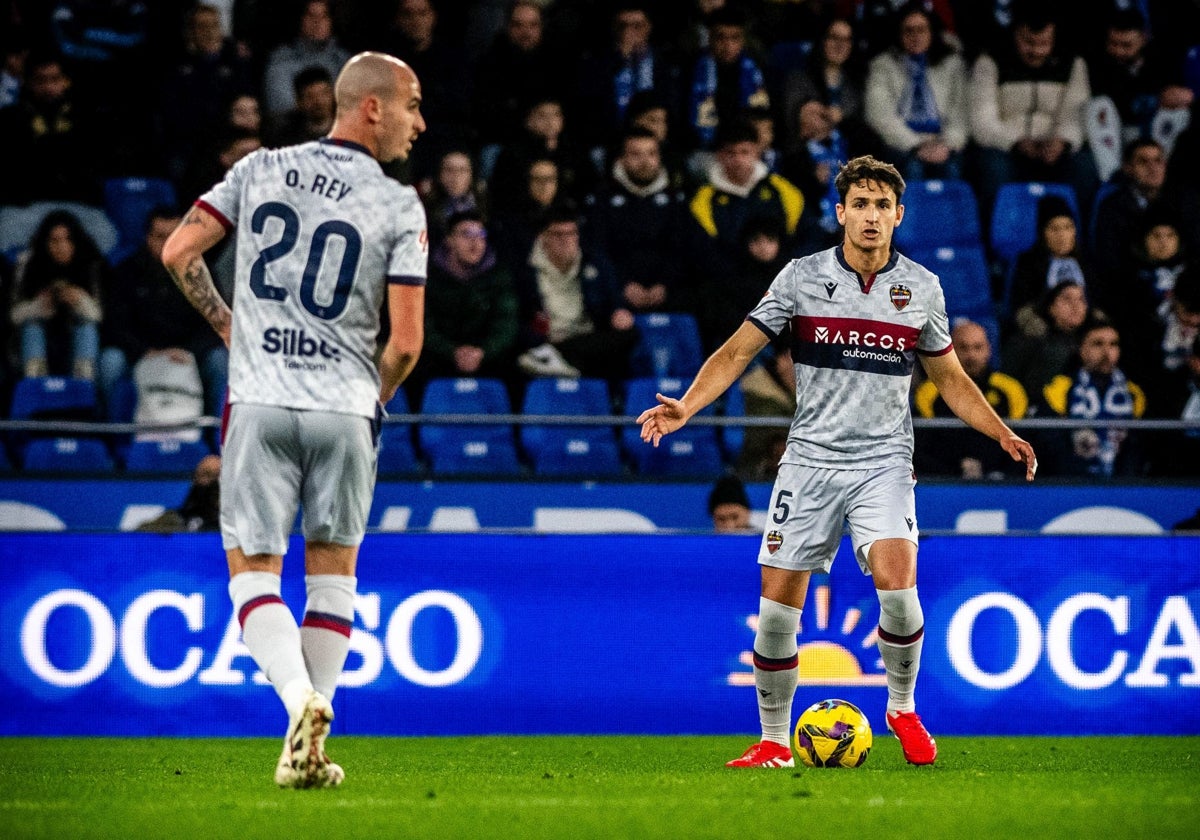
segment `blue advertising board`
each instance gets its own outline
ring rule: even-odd
[[[566,532],[648,533],[665,529],[710,529],[706,501],[711,484],[690,482],[478,482],[474,481],[380,481],[368,522],[373,529],[383,531],[423,530],[461,532],[485,529],[522,529],[545,533]],[[1200,486],[1015,484],[981,483],[942,484],[922,482],[917,485],[917,508],[921,529],[976,533],[1036,532],[1149,534],[1162,532],[1200,509]],[[182,501],[188,488],[186,481],[122,479],[11,479],[0,479],[0,531],[24,530],[127,531]],[[752,505],[761,517],[769,507],[769,484],[752,484],[747,488]]]
[[[501,733],[749,733],[757,727],[750,658],[758,588],[756,536],[658,535],[373,534],[363,546],[352,651],[334,704],[340,733],[406,735]],[[917,706],[934,734],[1200,734],[1200,537],[934,536],[922,541],[919,578],[926,627]],[[11,711],[0,718],[0,735],[279,735],[284,725],[282,708],[247,654],[227,594],[223,560],[217,535],[0,534],[0,561],[7,575],[0,599],[0,685]],[[812,593],[803,618],[796,711],[821,698],[842,697],[863,707],[880,730],[887,689],[874,641],[879,602],[845,544],[828,582]],[[283,594],[294,612],[303,610],[300,544],[294,541]]]

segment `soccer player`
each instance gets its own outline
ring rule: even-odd
[[[275,778],[282,787],[325,787],[340,784],[345,774],[325,754],[324,743],[334,713],[330,702],[347,654],[353,623],[357,557],[374,488],[381,408],[412,369],[422,346],[427,249],[426,219],[416,191],[385,176],[379,163],[406,158],[424,126],[419,79],[406,64],[386,54],[367,52],[350,58],[335,81],[336,119],[328,137],[300,145],[252,153],[232,167],[222,182],[198,199],[164,247],[163,260],[178,286],[231,348],[228,404],[223,439],[221,529],[231,577],[229,589],[248,649],[281,698],[290,720]],[[303,507],[307,603],[301,628],[280,596],[282,561],[298,505]],[[236,275],[232,311],[219,297],[202,254],[236,229]],[[377,364],[373,359],[385,295],[391,332]]]
[[[762,738],[728,767],[793,767],[789,738],[792,702],[797,684],[797,633],[811,573],[829,570],[847,520],[856,558],[864,573],[872,575],[881,607],[877,644],[888,676],[887,724],[900,740],[905,758],[913,764],[932,764],[937,747],[915,712],[914,692],[925,624],[916,588],[917,530],[912,466],[913,439],[908,393],[917,355],[949,407],[972,427],[995,439],[1014,460],[1024,462],[1027,480],[1033,479],[1037,464],[1032,447],[1004,424],[960,365],[951,343],[943,294],[937,276],[892,249],[892,233],[903,217],[904,180],[893,166],[867,156],[851,159],[838,171],[836,216],[845,233],[841,245],[788,263],[740,328],[707,361],[680,400],[657,395],[658,405],[640,414],[641,437],[655,446],[725,391],[763,348],[790,324],[798,404],[774,486],[760,550],[761,594],[753,657]]]

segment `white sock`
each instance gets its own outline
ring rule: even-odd
[[[265,572],[242,572],[230,579],[229,592],[242,627],[243,640],[259,667],[269,680],[284,704],[290,717],[296,717],[303,705],[305,695],[313,688],[301,650],[299,629],[292,614],[280,596],[280,575]]]
[[[790,744],[790,732],[792,705],[798,674],[797,639],[801,610],[760,597],[758,624],[753,653],[755,685],[763,740],[786,746]]]
[[[924,617],[915,586],[909,589],[889,591],[876,590],[881,606],[877,646],[886,669],[888,693],[887,711],[915,712],[914,694],[923,645]]]
[[[300,632],[303,656],[314,688],[329,700],[333,699],[337,681],[343,669],[348,652],[353,623],[356,577],[337,575],[307,575],[305,579],[307,598],[305,613]]]

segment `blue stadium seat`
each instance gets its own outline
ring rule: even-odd
[[[908,249],[925,249],[937,246],[982,245],[982,237],[976,196],[968,183],[961,180],[947,179],[908,182],[902,201],[905,209],[903,221],[895,230],[895,243],[906,254]]]
[[[103,211],[98,208],[75,202],[40,201],[24,206],[0,206],[0,251],[12,262],[28,247],[31,239],[46,215],[55,210],[67,210],[77,218],[83,228],[93,240],[103,255],[109,255],[117,245],[119,238],[118,231]]]
[[[420,449],[428,460],[434,475],[516,475],[520,472],[512,426],[507,424],[462,425],[427,423],[419,426],[418,437]],[[428,381],[422,401],[421,412],[425,414],[511,414],[511,404],[507,392],[501,380],[484,378],[441,378]]]
[[[520,427],[520,443],[533,465],[535,474],[545,476],[614,476],[623,472],[620,455],[613,429],[608,426],[577,426],[528,424]],[[611,397],[605,380],[584,378],[546,378],[532,379],[527,388],[522,409],[524,414],[604,416],[612,413]]]
[[[413,445],[411,424],[391,423],[384,423],[380,432],[380,448],[378,462],[378,471],[382,474],[411,474],[420,472],[421,466]],[[410,414],[410,405],[404,389],[398,389],[395,396],[387,403],[386,410],[389,415]]]
[[[990,276],[986,259],[981,246],[951,246],[923,249],[915,249],[910,253],[911,258],[939,276],[945,297],[947,312],[951,314],[980,312],[991,310]]]
[[[745,428],[741,426],[730,425],[721,428],[719,435],[722,453],[727,461],[735,463],[739,457],[744,443],[745,433]],[[745,417],[745,398],[739,383],[735,380],[719,401],[720,415],[727,417]]]
[[[129,445],[125,461],[126,473],[191,473],[202,458],[211,453],[207,443],[202,440],[190,441],[171,439],[161,440],[135,440]]]
[[[104,473],[113,471],[114,464],[103,442],[93,438],[60,437],[38,439],[29,443],[25,450],[23,467],[27,473]]]
[[[119,177],[105,180],[103,187],[104,207],[106,214],[116,227],[119,237],[117,246],[109,255],[110,262],[116,264],[136,251],[144,240],[146,223],[152,210],[158,206],[175,207],[176,195],[173,184],[166,179],[139,177]]]
[[[92,421],[96,420],[96,389],[91,381],[71,378],[46,376],[42,377],[27,377],[19,381],[14,389],[10,411],[11,418],[15,420],[47,420]],[[31,437],[30,432],[11,432],[9,438],[15,453],[20,454]]]
[[[696,374],[704,360],[698,327],[694,317],[684,313],[654,313],[634,316],[639,335],[639,339],[631,355],[630,368],[632,377],[690,377]]]
[[[687,425],[663,438],[657,448],[641,440],[639,426],[631,423],[622,427],[622,445],[640,475],[662,477],[711,479],[719,474],[723,468],[721,454],[715,426]],[[626,413],[635,417],[643,411],[656,405],[655,393],[678,398],[686,391],[686,381],[676,378],[637,378],[626,382],[625,405]],[[715,406],[710,404],[699,414],[710,415],[715,414]]]
[[[997,196],[993,210],[990,235],[991,246],[994,254],[1009,265],[1018,254],[1032,246],[1037,238],[1037,204],[1044,196],[1052,194],[1059,195],[1067,201],[1078,226],[1079,218],[1078,202],[1073,187],[1063,184],[1032,182],[1016,182],[1002,185]]]

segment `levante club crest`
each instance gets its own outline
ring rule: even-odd
[[[895,308],[899,311],[904,309],[908,305],[912,297],[911,291],[906,285],[896,284],[890,287],[889,294],[890,299]]]

